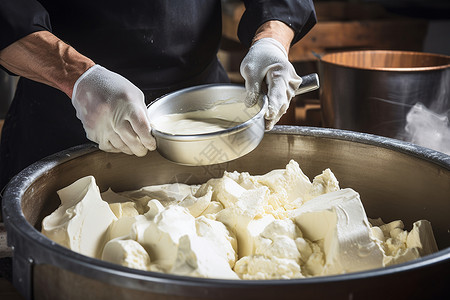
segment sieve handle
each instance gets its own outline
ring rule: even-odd
[[[320,86],[318,73],[313,73],[300,77],[302,78],[302,82],[299,87],[295,92],[295,95],[299,95],[318,89]]]

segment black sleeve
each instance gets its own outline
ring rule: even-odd
[[[0,51],[16,41],[31,33],[44,30],[51,31],[51,28],[49,16],[47,12],[39,2],[34,0],[0,0]]]
[[[243,44],[248,47],[250,46],[256,30],[264,23],[271,20],[275,20],[282,21],[294,30],[295,34],[292,43],[293,44],[300,40],[317,22],[314,7],[312,0],[244,0],[246,9],[240,21],[238,31],[238,37]]]

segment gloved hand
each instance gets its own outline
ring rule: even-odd
[[[100,65],[95,65],[82,74],[75,84],[72,96],[72,103],[76,110],[77,117],[81,120],[88,139],[99,144],[99,148],[104,151],[111,152],[122,152],[139,156],[144,156],[148,150],[154,150],[156,147],[156,142],[154,138],[151,134],[151,128],[142,91],[121,75],[108,70]]]
[[[272,38],[262,38],[253,44],[241,63],[240,70],[241,74],[245,80],[247,95],[245,102],[248,107],[255,105],[259,97],[263,96],[263,79],[267,85],[268,109],[265,115],[266,122],[265,124],[266,130],[271,130],[281,117],[288,109],[290,101],[295,95],[295,90],[300,86],[302,79],[297,75],[295,70],[291,63],[289,62],[287,52],[280,42]]]

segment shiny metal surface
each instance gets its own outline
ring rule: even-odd
[[[295,91],[295,95],[298,95],[313,91],[319,88],[320,87],[320,83],[318,74],[314,73],[300,77],[302,78],[302,82],[298,89]]]
[[[265,129],[264,115],[267,109],[267,102],[262,96],[256,104],[257,110],[253,107],[246,110],[245,119],[241,120],[242,114],[237,115],[233,122],[240,121],[241,124],[231,128],[213,133],[185,135],[177,135],[169,134],[153,128],[152,132],[157,142],[157,151],[166,158],[172,161],[183,165],[194,166],[210,165],[227,162],[247,154],[257,147],[263,137]],[[237,102],[244,102],[246,95],[245,87],[235,84],[209,84],[183,89],[161,97],[149,105],[148,110],[150,119],[153,120],[163,115],[205,110],[211,108],[219,103],[232,101]],[[319,88],[319,79],[316,73],[302,76],[302,83],[296,91],[296,95],[309,92]]]
[[[231,128],[212,133],[189,135],[178,135],[168,134],[153,128],[152,132],[157,142],[157,150],[164,157],[176,163],[193,166],[217,164],[232,160],[247,154],[257,146],[263,137],[265,128],[264,122],[264,115],[267,108],[267,102],[260,98],[256,105],[258,109],[256,115],[253,108],[248,110],[247,120],[242,120],[241,124]],[[203,110],[211,108],[217,104],[226,101],[243,102],[246,95],[245,88],[239,85],[231,84],[212,84],[193,87],[174,92],[159,98],[149,105],[148,109],[150,120],[155,119],[163,115]]]
[[[14,247],[14,285],[27,299],[237,299],[382,299],[388,296],[395,299],[440,299],[449,293],[448,279],[450,275],[450,217],[450,156],[411,144],[383,137],[332,129],[278,126],[266,134],[257,148],[244,157],[218,165],[190,167],[170,162],[154,151],[142,158],[120,154],[102,152],[92,145],[84,145],[56,154],[29,167],[12,180],[4,193],[3,208],[9,244]],[[291,158],[297,160],[305,174],[311,178],[329,167],[339,180],[341,188],[350,187],[358,191],[369,217],[382,217],[385,222],[402,219],[409,230],[413,221],[424,219],[431,220],[440,252],[423,258],[388,268],[341,275],[289,280],[249,281],[217,280],[176,276],[130,269],[80,255],[50,241],[39,232],[41,219],[60,205],[55,191],[86,175],[94,175],[102,192],[110,187],[116,191],[135,189],[147,185],[174,182],[201,183],[212,177],[221,176],[224,170],[248,171],[252,174],[261,174],[286,165]],[[400,288],[387,289],[387,285]]]
[[[377,56],[384,56],[377,64],[364,58],[352,63],[340,62],[335,62],[326,55],[321,58],[319,65],[322,86],[320,92],[323,126],[327,127],[350,130],[403,139],[405,134],[406,116],[410,109],[419,102],[429,108],[432,107],[437,114],[446,113],[450,108],[450,57],[430,54],[410,52],[382,51],[351,51],[340,53],[349,57],[361,55],[359,53],[373,53],[373,62]],[[396,65],[396,61],[389,62],[389,56],[406,56],[416,55],[420,67],[415,67],[411,64]]]

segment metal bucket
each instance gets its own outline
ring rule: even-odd
[[[450,56],[415,52],[373,50],[375,51],[352,51],[327,54],[321,57],[319,65],[322,84],[320,94],[323,123],[324,127],[343,129],[374,134],[389,137],[403,139],[407,114],[414,105],[419,102],[439,114],[444,113],[450,110]]]
[[[79,146],[44,159],[24,170],[9,183],[3,197],[3,213],[9,243],[13,248],[13,275],[14,285],[26,299],[259,299],[380,299],[386,296],[397,299],[436,299],[449,293],[448,279],[450,274],[450,217],[450,156],[401,141],[371,135],[332,129],[276,126],[274,130],[266,134],[258,147],[247,155],[233,161],[218,165],[190,167],[172,163],[155,151],[142,158],[120,154],[102,152],[92,145]],[[350,187],[358,191],[369,217],[382,217],[384,221],[403,220],[409,231],[413,222],[423,218],[431,221],[440,252],[419,259],[391,267],[341,275],[289,280],[263,280],[259,281],[203,279],[135,270],[84,256],[54,243],[39,232],[42,218],[58,207],[59,203],[56,191],[87,175],[94,175],[101,191],[110,187],[116,191],[135,189],[146,185],[176,182],[201,183],[212,177],[222,176],[224,170],[248,171],[252,174],[262,174],[277,168],[284,168],[290,159],[295,159],[310,179],[329,166],[340,181],[341,188]],[[397,287],[388,290],[387,286]]]

